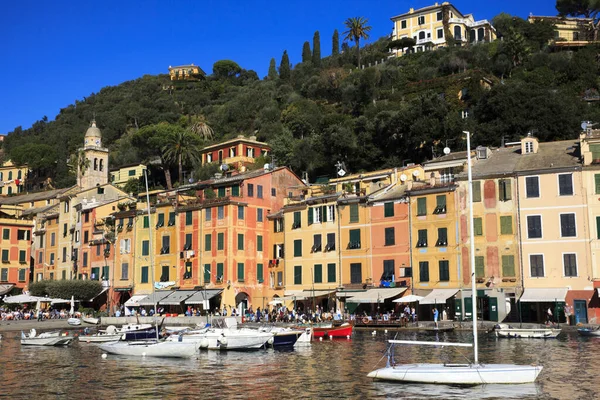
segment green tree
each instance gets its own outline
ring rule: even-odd
[[[56,161],[56,152],[54,147],[50,145],[41,143],[26,143],[26,144],[19,146],[12,150],[11,155],[11,160],[17,165],[26,165],[31,169],[45,169],[54,168]]]
[[[278,76],[276,65],[276,61],[275,58],[271,58],[269,67],[268,72],[268,76],[266,77],[270,80],[275,80],[279,77]]]
[[[313,52],[312,57],[313,65],[317,68],[321,66],[321,60],[320,39],[320,35],[319,31],[314,32],[313,41]]]
[[[163,147],[163,158],[168,162],[177,163],[179,175],[178,176],[179,184],[182,185],[186,183],[183,180],[183,164],[188,162],[192,164],[196,164],[200,161],[199,157],[200,153],[200,142],[199,137],[188,131],[180,130],[174,135],[168,136],[166,144]]]
[[[312,56],[309,42],[307,41],[305,41],[303,45],[302,56],[302,60],[303,64],[305,62],[311,61]]]
[[[337,29],[335,29],[332,38],[332,56],[335,56],[339,54],[339,34]]]
[[[242,72],[242,68],[238,64],[233,61],[229,60],[221,60],[213,63],[213,73],[216,77],[224,79],[229,79],[233,78],[237,76]]]
[[[587,18],[595,18],[600,11],[600,0],[556,0],[556,8],[561,16],[569,16],[576,17],[583,16]]]
[[[205,116],[203,115],[195,115],[190,117],[190,122],[189,131],[197,135],[204,141],[211,141],[214,137],[214,133],[213,129],[209,126]]]
[[[358,67],[360,68],[360,40],[363,39],[367,40],[369,37],[369,33],[371,30],[371,26],[368,26],[368,20],[363,17],[355,17],[351,18],[348,18],[344,23],[348,30],[344,34],[346,40],[355,41],[357,50]]]
[[[287,50],[284,50],[281,60],[279,68],[279,75],[282,80],[289,80],[291,76],[291,66],[288,55]]]
[[[131,193],[135,196],[140,193],[143,189],[142,188],[142,184],[138,178],[130,178],[123,187],[123,192],[124,190],[127,194]]]

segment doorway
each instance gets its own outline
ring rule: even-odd
[[[587,315],[587,310],[586,301],[584,300],[574,300],[574,305],[575,323],[578,324],[580,323],[585,324],[588,322]]]

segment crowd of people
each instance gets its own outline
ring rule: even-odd
[[[62,319],[69,318],[69,312],[64,309],[59,309],[51,307],[39,309],[27,308],[18,308],[14,310],[11,310],[5,307],[0,307],[0,320],[4,321],[19,320],[36,320],[41,321],[49,319]]]

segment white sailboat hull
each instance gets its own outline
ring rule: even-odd
[[[518,384],[534,382],[541,371],[542,366],[526,366],[503,364],[470,365],[466,364],[404,364],[391,367],[382,368],[371,372],[367,376],[379,380],[396,381],[420,383],[464,385],[501,384]]]
[[[211,329],[202,331],[189,333],[178,336],[172,336],[167,340],[174,341],[179,341],[193,343],[202,349],[217,350],[249,350],[262,348],[268,341],[273,339],[273,333],[259,332],[255,330]]]
[[[171,342],[167,341],[163,342],[150,342],[146,341],[140,342],[121,342],[102,343],[98,346],[105,352],[112,354],[128,356],[149,357],[178,358],[189,358],[193,356],[197,353],[197,344],[191,343]]]
[[[92,343],[115,342],[120,340],[122,336],[121,334],[95,334],[97,335],[80,336],[79,338],[80,342],[91,343]]]
[[[540,329],[527,329],[509,328],[504,329],[499,329],[495,330],[496,336],[500,338],[541,338],[545,339],[550,338],[556,338],[560,334],[561,330],[559,329],[542,328]]]
[[[59,332],[47,332],[36,335],[34,328],[30,334],[21,333],[21,344],[24,345],[47,346],[66,346],[72,343],[75,338],[67,334],[62,334]]]

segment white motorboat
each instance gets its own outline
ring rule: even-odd
[[[303,333],[300,336],[296,342],[294,346],[301,346],[310,345],[312,341],[313,334],[312,333],[312,329],[310,328],[305,328]]]
[[[149,357],[178,358],[189,358],[194,356],[197,352],[197,346],[195,343],[171,341],[130,341],[126,342],[120,341],[118,342],[103,343],[99,345],[100,349],[108,353],[112,354],[128,356]]]
[[[79,341],[87,343],[98,343],[119,341],[124,334],[119,332],[115,326],[111,325],[105,330],[99,330],[98,333],[90,335],[83,335],[79,337]]]
[[[279,347],[294,346],[302,335],[306,333],[304,329],[295,329],[280,327],[262,327],[257,330],[260,332],[267,332],[273,334],[273,340],[272,347]]]
[[[369,372],[368,376],[375,379],[419,383],[429,383],[454,385],[458,384],[471,385],[494,384],[510,384],[533,383],[542,370],[542,366],[526,365],[498,364],[480,364],[478,357],[478,346],[477,323],[476,318],[473,324],[473,343],[450,343],[446,342],[390,340],[391,346],[388,352],[388,361],[386,367]],[[393,359],[393,349],[395,344],[441,346],[473,347],[474,363],[462,364],[396,364]],[[467,156],[468,178],[469,187],[468,192],[470,247],[471,284],[472,296],[472,315],[477,317],[477,288],[475,280],[475,253],[473,203],[473,187],[471,165],[470,132],[465,132],[467,139]]]
[[[201,349],[218,350],[248,350],[259,349],[265,346],[267,343],[272,344],[274,341],[273,333],[267,332],[260,332],[256,330],[250,329],[208,328],[192,331],[176,336],[171,336],[166,340],[194,343]]]
[[[35,329],[31,329],[28,335],[21,331],[21,344],[24,345],[49,346],[66,346],[72,343],[75,338],[67,333],[53,332],[45,332],[38,335]]]
[[[89,324],[95,325],[99,324],[100,321],[99,318],[85,317],[83,317],[81,318],[82,322]]]
[[[495,335],[499,338],[535,338],[548,339],[555,338],[561,333],[561,329],[545,328],[520,328],[504,327],[494,328]]]
[[[591,337],[600,337],[600,328],[579,328],[577,329],[578,333],[582,336]]]
[[[81,320],[78,318],[69,318],[67,321],[68,324],[73,326],[77,326],[81,325]]]

